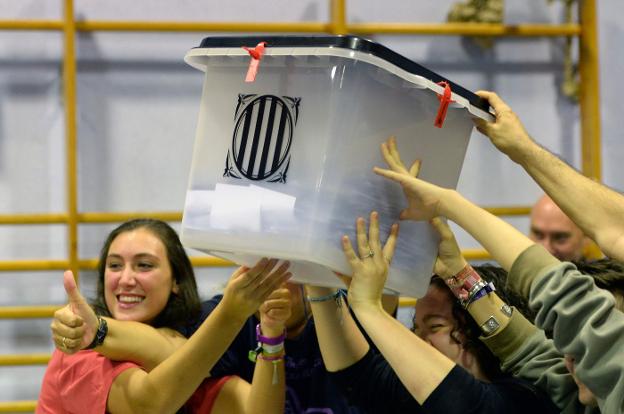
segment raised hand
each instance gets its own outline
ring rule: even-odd
[[[289,262],[285,262],[275,268],[279,260],[262,258],[254,267],[250,268],[243,266],[237,269],[232,275],[224,291],[222,303],[232,317],[237,317],[244,320],[254,313],[275,289],[291,277],[291,275],[288,271],[289,266]]]
[[[408,208],[402,211],[400,217],[401,219],[422,220],[429,220],[437,216],[441,215],[441,202],[447,190],[416,178],[420,168],[421,163],[417,160],[408,170],[401,160],[399,154],[394,137],[390,137],[386,142],[381,144],[381,151],[384,158],[390,169],[383,169],[375,166],[373,171],[377,174],[397,182],[402,186],[408,202]]]
[[[352,270],[352,277],[348,292],[349,302],[351,306],[355,308],[361,305],[368,305],[381,306],[381,299],[390,264],[394,253],[398,231],[398,225],[394,224],[391,228],[390,234],[385,244],[382,248],[379,236],[379,221],[377,212],[372,212],[370,216],[370,223],[368,237],[366,233],[366,224],[363,218],[357,218],[356,225],[357,245],[359,257],[355,252],[347,235],[342,237],[343,250]]]
[[[478,130],[485,135],[489,137],[492,142],[499,150],[507,155],[516,162],[520,162],[520,158],[525,155],[527,146],[535,145],[518,117],[506,103],[494,92],[482,91],[477,91],[476,94],[482,98],[486,99],[495,111],[495,119],[492,123],[479,118],[475,118],[474,122]]]
[[[433,227],[436,229],[440,236],[440,240],[438,248],[438,253],[434,268],[434,272],[439,276],[445,279],[453,276],[460,272],[465,267],[467,263],[462,255],[454,235],[448,224],[438,216],[430,221]]]
[[[290,295],[290,291],[284,287],[280,287],[272,292],[259,308],[262,332],[264,336],[271,337],[276,337],[281,335],[284,331],[286,322],[291,316],[292,306]]]
[[[50,326],[51,328],[53,340],[57,349],[68,354],[73,354],[86,347],[93,341],[98,326],[98,322],[96,314],[88,304],[78,289],[72,271],[65,271],[63,276],[64,286],[68,296],[69,302],[66,306],[58,310],[54,314],[54,318]]]

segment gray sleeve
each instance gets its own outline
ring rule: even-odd
[[[544,271],[538,274],[531,283],[529,305],[537,311],[535,324],[547,332],[552,332],[555,347],[562,353],[574,356],[576,363],[576,375],[595,394],[604,413],[624,413],[624,314],[614,308],[615,302],[611,293],[596,287],[592,278],[582,274],[570,263],[560,263],[555,266],[547,266]]]
[[[503,371],[528,381],[545,391],[562,412],[568,414],[584,413],[584,408],[578,400],[578,389],[572,377],[566,369],[562,354],[557,351],[552,341],[547,339],[543,331],[537,328],[518,311],[515,308],[508,325],[493,335],[481,338],[482,342],[499,358]]]
[[[526,338],[522,346],[502,362],[502,369],[506,372],[529,381],[547,393],[563,414],[592,413],[600,413],[597,408],[584,407],[578,400],[578,389],[572,377],[566,368],[562,354],[558,352],[551,339],[547,339],[542,330],[536,330],[532,335]]]

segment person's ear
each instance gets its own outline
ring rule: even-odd
[[[172,290],[173,293],[177,295],[178,294],[180,289],[177,280],[173,279]]]

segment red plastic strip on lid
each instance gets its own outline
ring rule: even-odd
[[[452,92],[450,86],[446,81],[436,83],[439,85],[444,87],[444,91],[443,94],[437,94],[440,104],[434,123],[434,127],[442,128],[444,122],[448,111],[449,104],[455,102],[451,98]]]
[[[261,60],[265,52],[266,42],[259,42],[255,48],[243,47],[250,55],[252,59],[251,59],[246,76],[245,82],[254,82],[258,72],[260,60]]]

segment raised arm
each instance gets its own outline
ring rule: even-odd
[[[233,274],[224,292],[224,297],[220,303],[187,342],[149,373],[138,369],[129,369],[120,374],[114,381],[109,394],[107,410],[112,413],[125,412],[174,412],[182,406],[200,384],[240,330],[246,320],[280,284],[290,277],[287,263],[275,268],[277,261],[264,259],[251,269],[242,267]],[[257,363],[257,369],[261,369],[272,378],[273,366],[271,361],[259,359]],[[278,381],[272,395],[279,399],[284,392],[283,383]]]
[[[419,179],[405,168],[400,158],[394,138],[390,138],[387,142],[382,144],[381,149],[385,160],[390,168],[386,169],[375,167],[374,171],[378,174],[397,182],[402,186],[408,200],[408,208],[402,211],[401,219],[424,220],[430,220],[435,217],[442,216],[452,220],[478,240],[481,244],[500,264],[504,268],[508,270],[519,255],[534,243],[523,234],[506,222],[484,210],[467,200],[454,190],[442,188]]]
[[[484,333],[480,340],[499,358],[503,370],[528,381],[546,391],[555,404],[564,412],[582,412],[582,408],[578,400],[578,389],[572,377],[566,368],[563,355],[556,349],[552,341],[546,338],[545,333],[536,327],[517,310],[506,305],[494,290],[469,304],[466,308],[479,327],[483,326],[492,316],[496,321],[490,331]],[[463,257],[453,233],[448,225],[438,217],[430,221],[441,237],[434,272],[445,280],[450,288],[459,273],[466,274],[466,269],[472,269]],[[451,288],[454,294],[459,295],[460,290]]]
[[[257,356],[253,379],[251,385],[242,379],[235,377],[227,382],[215,402],[212,412],[217,413],[242,413],[246,414],[265,413],[283,413],[285,404],[285,387],[284,344],[285,324],[291,314],[290,290],[283,287],[274,291],[259,308],[261,332],[262,337],[270,338],[272,342],[282,342],[271,345],[263,345],[263,350]]]
[[[492,122],[476,119],[475,122],[479,131],[488,136],[494,145],[512,160],[522,166],[555,202],[589,237],[593,239],[608,256],[624,261],[624,196],[584,176],[531,139],[521,122],[509,106],[494,93],[482,91],[477,93],[480,97],[487,99],[496,112],[496,119]]]
[[[388,271],[390,257],[386,258],[379,239],[379,226],[377,213],[373,212],[370,217],[369,235],[366,234],[366,225],[363,218],[358,218],[356,226],[358,255],[353,249],[349,237],[343,236],[343,249],[353,271],[352,281],[349,287],[349,303],[361,324],[408,391],[419,404],[423,403],[448,375],[456,364],[410,331],[398,321],[383,310],[381,303],[382,294]]]

